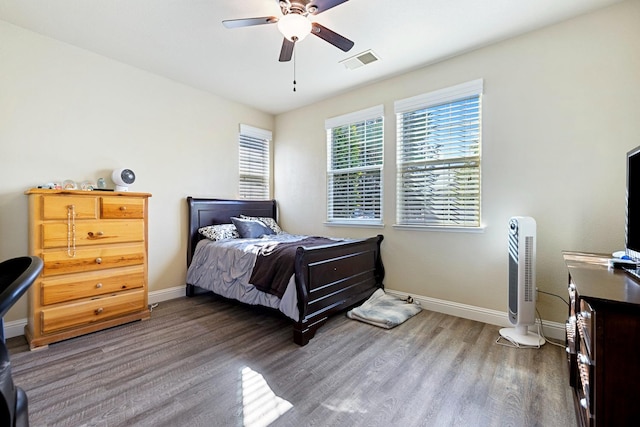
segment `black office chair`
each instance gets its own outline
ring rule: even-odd
[[[5,344],[3,318],[6,313],[28,289],[36,279],[42,270],[44,262],[38,257],[20,257],[7,260],[0,264],[0,388],[0,424],[4,426],[19,427],[28,426],[28,403],[26,393],[20,388],[14,385],[11,374],[9,354]]]

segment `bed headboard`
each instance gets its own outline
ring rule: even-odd
[[[243,215],[265,217],[270,217],[277,220],[276,204],[276,200],[240,200],[208,199],[187,197],[188,209],[188,220],[189,222],[187,256],[187,266],[190,265],[193,253],[198,242],[203,238],[198,232],[199,228],[209,225],[231,223],[231,217],[236,217]]]

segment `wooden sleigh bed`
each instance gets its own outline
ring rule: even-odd
[[[382,234],[365,239],[343,241],[310,248],[301,246],[296,248],[294,270],[295,286],[297,297],[298,321],[293,321],[293,341],[300,345],[306,345],[314,336],[317,329],[325,323],[329,316],[364,301],[377,289],[383,287],[384,270],[380,253],[380,246],[383,239]],[[199,241],[205,238],[198,232],[199,228],[210,225],[231,223],[230,217],[248,216],[276,218],[277,209],[275,200],[258,201],[252,200],[232,200],[196,198],[188,197],[189,230],[187,256],[187,266],[191,265],[196,247]],[[194,296],[197,287],[187,282],[186,289],[186,296]]]

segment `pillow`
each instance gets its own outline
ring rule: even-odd
[[[254,217],[243,215],[241,215],[241,218],[246,219],[255,220],[259,221],[263,223],[272,230],[273,230],[274,234],[282,234],[284,230],[282,230],[274,219],[269,217]]]
[[[216,225],[212,225],[199,228],[198,231],[199,233],[207,238],[215,241],[219,240],[239,238],[240,236],[236,228],[233,224],[220,224]]]
[[[275,234],[272,229],[268,227],[262,222],[258,220],[249,219],[232,217],[231,219],[237,230],[241,238],[256,238],[260,237],[264,235],[270,235]]]

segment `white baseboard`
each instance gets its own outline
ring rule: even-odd
[[[24,328],[27,324],[27,318],[23,319],[19,319],[14,321],[9,321],[4,323],[4,333],[5,339],[12,338],[17,336],[24,335]]]
[[[185,296],[186,286],[182,285],[161,290],[149,292],[148,299],[149,304],[156,304],[165,301]],[[19,319],[14,321],[5,322],[4,329],[5,338],[10,338],[24,335],[24,329],[27,324],[27,318],[23,319]]]
[[[503,327],[514,327],[509,321],[507,313],[499,311],[438,299],[410,294],[391,289],[385,288],[385,292],[399,297],[403,299],[410,295],[415,301],[419,302],[422,307],[428,310],[472,320]],[[565,325],[560,323],[543,320],[542,323],[544,335],[548,338],[564,342],[565,338]]]
[[[428,310],[495,325],[505,327],[513,327],[508,320],[507,313],[498,311],[454,302],[421,296],[411,294],[412,298],[420,303],[422,307]],[[183,285],[156,291],[149,292],[149,304],[154,304],[173,299],[185,296],[185,286]],[[545,336],[552,339],[561,341],[565,341],[565,325],[556,322],[546,321],[542,322]],[[4,326],[5,337],[8,338],[19,336],[24,334],[24,328],[27,323],[27,319],[21,319],[13,321],[6,322]],[[406,298],[410,294],[390,289],[384,289],[388,293],[402,298]]]
[[[181,286],[177,286],[157,291],[153,291],[149,292],[148,300],[150,304],[154,304],[165,301],[182,297],[186,296],[186,284]]]

